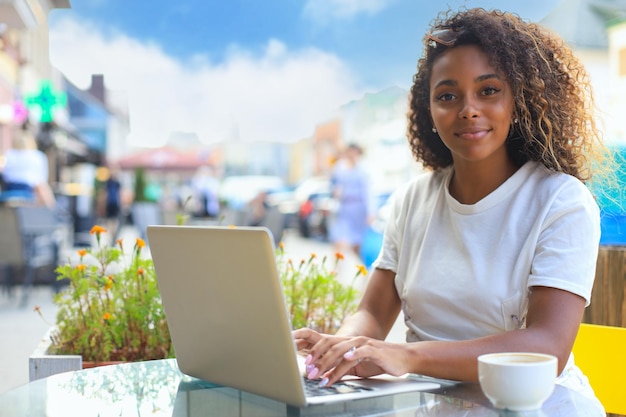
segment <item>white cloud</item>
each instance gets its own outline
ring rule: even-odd
[[[388,6],[394,0],[307,0],[304,9],[304,14],[318,21],[323,22],[329,19],[348,19],[361,13],[374,14]]]
[[[117,32],[106,37],[91,25],[65,18],[50,28],[50,48],[51,62],[75,84],[81,88],[88,88],[92,74],[103,74],[107,88],[126,91],[129,101],[131,124],[131,136],[136,145],[162,145],[173,131],[196,132],[202,141],[209,143],[232,138],[234,130],[243,141],[294,141],[311,135],[316,124],[327,121],[342,104],[358,96],[353,76],[342,61],[334,55],[315,49],[292,51],[277,39],[268,41],[265,51],[258,57],[239,46],[231,48],[224,62],[213,63],[208,56],[199,55],[184,63],[169,56],[157,45],[141,42]]]

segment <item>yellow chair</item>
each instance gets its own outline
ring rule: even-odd
[[[573,349],[575,362],[587,377],[598,398],[602,403],[609,414],[626,414],[626,354],[626,328],[589,324],[582,323],[580,327]]]

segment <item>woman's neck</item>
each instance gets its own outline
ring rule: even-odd
[[[454,163],[454,172],[449,187],[450,195],[462,204],[474,204],[481,200],[500,186],[519,169],[509,158],[497,165],[489,164],[465,163]]]

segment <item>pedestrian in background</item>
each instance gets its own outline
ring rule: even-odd
[[[104,186],[105,190],[105,217],[108,231],[115,241],[119,233],[119,229],[122,225],[121,194],[122,185],[118,178],[117,172],[115,168],[111,168],[109,177],[106,181]]]
[[[218,216],[220,211],[219,194],[219,181],[215,174],[213,166],[202,166],[197,171],[192,180],[192,188],[199,201],[196,213],[197,217],[207,217],[214,218]],[[183,199],[184,202],[187,195]]]
[[[350,143],[335,164],[331,177],[332,195],[337,204],[336,210],[329,223],[329,239],[333,244],[336,251],[344,253],[350,249],[360,257],[360,248],[366,232],[374,214],[373,199],[371,193],[370,178],[362,163],[363,148],[354,143]]]
[[[55,196],[48,182],[49,172],[48,159],[44,152],[38,149],[35,138],[29,129],[18,129],[17,134],[12,143],[12,148],[7,151],[5,165],[2,172],[5,185],[4,191],[0,197],[3,201],[20,201],[54,208],[56,204]]]

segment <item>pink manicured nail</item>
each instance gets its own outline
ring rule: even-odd
[[[307,374],[311,372],[315,367],[315,365],[311,364],[308,365],[307,364],[305,368],[307,373]]]
[[[305,364],[307,365],[311,364],[312,359],[312,355],[309,354],[305,359]]]
[[[315,366],[307,376],[308,379],[314,379],[319,375],[319,371]]]

